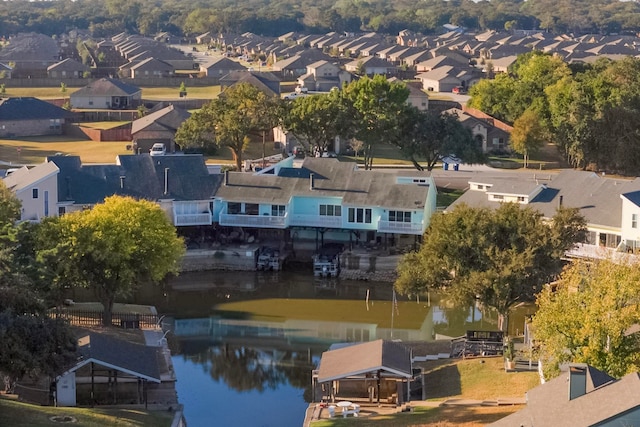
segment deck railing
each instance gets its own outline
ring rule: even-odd
[[[159,317],[155,314],[142,314],[113,312],[112,315],[112,325],[127,329],[154,329],[158,327]],[[60,318],[68,320],[71,325],[83,327],[102,326],[103,311],[83,310],[77,310],[67,311],[69,310],[55,311],[52,310],[49,315],[54,318]]]

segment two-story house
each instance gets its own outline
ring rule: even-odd
[[[560,206],[578,208],[581,215],[585,217],[587,225],[587,234],[586,241],[578,244],[566,254],[570,257],[585,258],[625,258],[629,252],[635,253],[640,245],[640,236],[638,220],[640,216],[640,177],[634,180],[610,178],[592,172],[569,170],[565,170],[555,176],[543,173],[537,173],[518,180],[511,175],[503,178],[493,176],[485,178],[480,176],[469,181],[469,189],[446,210],[450,210],[463,203],[473,207],[498,207],[499,203],[510,202],[530,207],[542,213],[545,218],[552,218]]]
[[[351,81],[351,74],[342,70],[337,64],[324,60],[319,60],[307,66],[307,73],[304,75],[299,77],[297,81],[299,86],[306,87],[310,90],[314,91],[327,92],[336,86],[339,90],[345,82],[348,83]]]
[[[398,235],[422,235],[436,207],[436,187],[430,174],[410,171],[394,173],[358,170],[356,163],[339,161],[331,158],[306,158],[300,167],[294,167],[292,156],[271,167],[254,174],[228,171],[216,195],[214,215],[219,225],[229,227],[248,227],[260,229],[287,229],[299,239],[313,240],[318,239],[353,243],[377,241]]]

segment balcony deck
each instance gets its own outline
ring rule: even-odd
[[[220,225],[227,226],[253,227],[264,228],[278,228],[283,229],[287,227],[286,216],[262,216],[256,215],[234,214],[223,214],[220,215]]]
[[[378,232],[409,234],[421,235],[423,232],[423,227],[422,223],[397,222],[380,220],[378,223]]]

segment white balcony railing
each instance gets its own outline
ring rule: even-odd
[[[271,228],[286,228],[287,224],[286,222],[287,216],[269,216],[265,215],[261,216],[257,215],[235,214],[230,214],[224,213],[220,215],[220,225],[227,226],[243,226],[248,227]]]
[[[175,226],[180,226],[203,225],[212,225],[212,217],[211,213],[206,213],[190,214],[175,214],[174,223]]]
[[[378,232],[396,233],[407,234],[412,234],[419,235],[423,233],[423,227],[422,223],[418,223],[400,222],[379,220],[378,225]]]
[[[321,227],[338,228],[342,227],[342,217],[338,216],[324,216],[314,215],[294,214],[290,216],[289,226],[304,226]]]

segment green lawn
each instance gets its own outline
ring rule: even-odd
[[[36,97],[42,99],[50,99],[65,98],[81,88],[75,88],[67,87],[65,93],[60,92],[60,87],[20,88],[12,88],[10,82],[6,83],[6,89],[5,97]],[[174,88],[170,87],[141,87],[142,91],[142,97],[145,99],[158,100],[179,98],[179,85]],[[220,91],[220,86],[189,86],[188,78],[184,80],[187,87],[188,98],[211,99],[216,98]]]
[[[69,425],[81,427],[96,427],[111,426],[134,427],[146,426],[155,427],[167,427],[171,425],[173,414],[163,411],[150,411],[133,409],[71,408],[60,408],[26,404],[6,399],[0,399],[0,426],[23,427],[47,427],[65,425]],[[50,418],[56,416],[65,416],[72,417],[78,422],[70,423],[53,422]]]
[[[525,392],[540,384],[537,372],[529,372],[505,373],[502,357],[477,359],[453,359],[425,362],[421,364],[425,369],[425,382],[428,386],[427,396],[429,400],[463,399],[484,400],[492,400],[509,397],[523,397]],[[434,407],[420,406],[413,401],[413,412],[387,415],[375,415],[366,417],[325,419],[312,423],[312,427],[368,426],[377,427],[433,426],[444,427],[454,426],[473,427],[486,425],[506,416],[522,408],[521,406],[502,406],[496,407],[474,406],[444,406]]]
[[[60,153],[64,155],[79,155],[84,163],[114,163],[117,155],[122,154],[132,154],[126,148],[127,142],[123,141],[117,142],[96,142],[88,140],[70,140],[68,136],[35,137],[19,139],[0,139],[0,160],[14,164],[38,164],[44,162],[46,156],[51,156]]]

